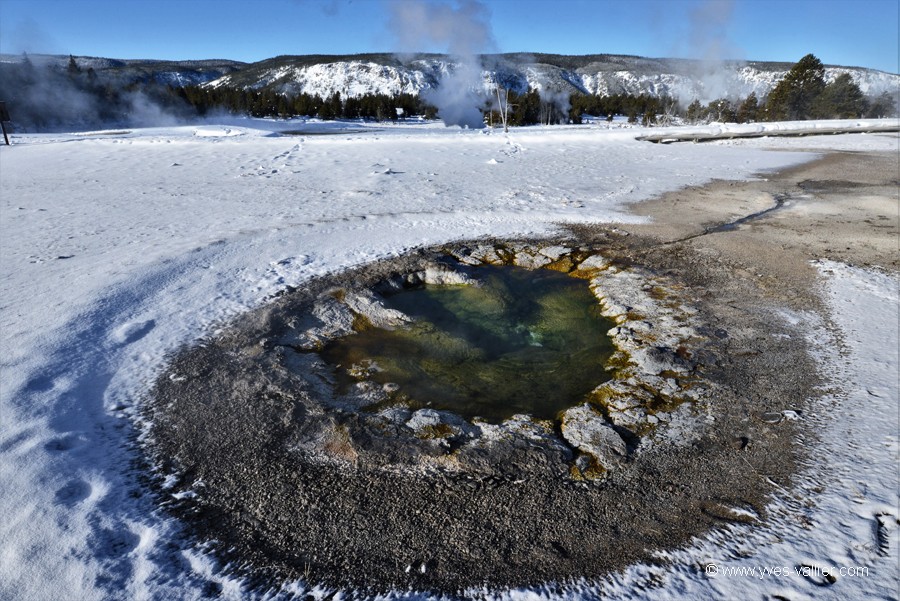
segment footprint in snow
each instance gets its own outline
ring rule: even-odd
[[[78,479],[69,482],[56,491],[55,495],[56,503],[71,507],[88,498],[92,492],[92,487],[88,482]]]
[[[26,384],[25,389],[30,392],[45,392],[53,389],[55,384],[54,379],[48,376],[42,376],[44,375],[33,378]]]
[[[274,160],[285,159],[290,157],[301,150],[301,144],[295,144],[292,148],[279,154],[274,157]]]
[[[273,263],[273,265],[281,266],[296,265],[306,265],[312,262],[312,260],[309,256],[305,255],[300,255],[295,257],[287,257]]]
[[[121,326],[114,331],[111,336],[112,342],[122,345],[130,344],[139,340],[148,334],[155,326],[155,321],[151,319],[146,321],[132,322],[127,323]]]
[[[726,501],[706,501],[701,503],[701,511],[706,515],[720,521],[742,523],[752,523],[758,521],[759,515],[757,511],[748,503],[740,503],[736,504]]]
[[[119,529],[98,528],[89,539],[92,548],[95,549],[100,557],[114,558],[126,555],[136,549],[141,542],[141,538],[133,532]]]
[[[44,446],[47,451],[54,452],[65,452],[73,449],[81,445],[83,441],[80,436],[73,434],[66,435],[54,438],[48,441]]]

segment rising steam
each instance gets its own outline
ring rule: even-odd
[[[496,47],[490,25],[490,13],[485,5],[475,0],[461,0],[455,4],[397,0],[391,3],[389,26],[403,51],[416,52],[435,47],[443,49],[452,57],[454,63],[443,69],[438,86],[422,93],[423,99],[438,108],[439,114],[445,124],[473,128],[483,127],[483,118],[479,109],[486,101],[480,54],[492,50]]]
[[[704,103],[734,95],[736,89],[740,88],[733,69],[725,69],[725,61],[737,59],[742,55],[741,50],[732,42],[728,33],[728,28],[734,18],[734,0],[707,0],[698,4],[690,13],[690,29],[688,38],[693,55],[701,60],[693,74],[702,86],[699,100]]]
[[[66,59],[62,57],[40,55],[32,58],[24,57],[0,62],[0,86],[16,131],[61,131],[113,127],[158,127],[175,125],[192,116],[194,110],[181,100],[167,94],[161,86],[146,82],[141,89],[129,89],[130,79],[104,73],[102,69],[97,73],[80,70],[72,73],[64,67]]]

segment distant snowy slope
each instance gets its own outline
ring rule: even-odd
[[[709,62],[675,59],[649,59],[637,57],[608,55],[577,56],[505,54],[482,56],[485,86],[498,79],[506,86],[521,92],[532,89],[571,93],[575,92],[604,95],[625,94],[669,95],[685,100],[694,98],[707,101],[722,97],[744,97],[752,92],[764,97],[791,67],[791,63],[741,62]],[[305,93],[327,97],[338,91],[345,98],[373,94],[419,93],[438,84],[441,73],[454,70],[457,65],[451,58],[439,55],[426,55],[402,60],[386,53],[348,56],[283,56],[255,63],[215,80],[207,85],[255,89],[268,88],[287,94]],[[826,69],[826,79],[830,81],[842,73],[849,73],[865,94],[874,95],[900,87],[900,76],[864,68],[832,66]]]
[[[280,56],[249,64],[227,60],[164,61],[156,60],[131,60],[78,56],[74,57],[79,69],[93,69],[104,83],[126,84],[151,82],[174,86],[199,85],[247,89],[272,89],[279,93],[291,95],[305,93],[326,98],[337,92],[344,98],[374,94],[395,95],[403,93],[417,95],[438,85],[443,74],[454,71],[460,63],[447,55],[425,54],[402,57],[385,53],[368,54]],[[553,93],[611,95],[622,94],[676,97],[687,102],[696,98],[705,103],[718,98],[742,98],[753,92],[764,98],[791,67],[791,63],[769,62],[710,62],[682,59],[663,59],[618,55],[567,56],[563,55],[514,53],[481,56],[484,90],[489,92],[495,80],[520,93],[532,89]],[[864,94],[872,96],[900,88],[900,75],[857,67],[827,66],[825,79],[829,81],[848,72]],[[63,70],[68,65],[69,55],[28,55],[34,65]],[[0,55],[0,64],[22,62],[22,55]]]
[[[141,59],[119,59],[84,56],[74,56],[77,67],[83,71],[92,70],[106,83],[116,83],[122,85],[150,82],[176,86],[197,85],[217,79],[242,67],[245,63],[221,59],[172,61]],[[68,66],[70,55],[61,55],[27,54],[28,60],[37,67],[63,70]],[[23,61],[23,55],[0,54],[0,63],[19,63]]]
[[[289,94],[309,93],[327,97],[337,92],[346,97],[358,97],[370,93],[393,95],[404,93],[417,95],[421,90],[431,87],[436,80],[420,70],[404,69],[372,62],[351,61],[298,67],[286,66],[266,71],[263,76],[253,87],[275,87],[278,92]],[[214,85],[220,85],[228,81],[228,76],[216,81]]]

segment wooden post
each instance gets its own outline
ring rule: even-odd
[[[11,145],[10,144],[5,125],[6,122],[11,120],[8,112],[6,106],[6,102],[0,102],[0,129],[2,129],[4,139],[7,146]]]
[[[508,120],[509,98],[509,90],[504,87],[505,95],[505,104],[501,96],[499,83],[495,83],[495,87],[500,115],[504,130],[504,133],[508,133]]]

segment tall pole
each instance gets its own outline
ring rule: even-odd
[[[10,120],[10,117],[6,107],[6,102],[0,102],[0,129],[2,129],[4,139],[7,146],[11,145],[10,144],[5,125],[5,122]]]

